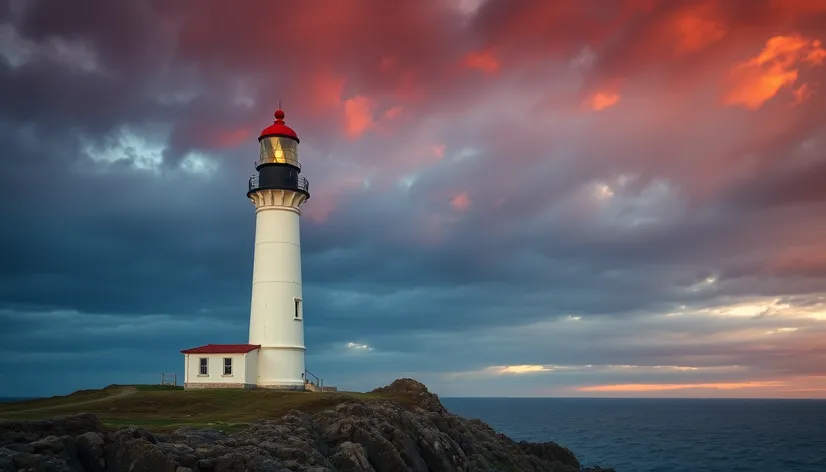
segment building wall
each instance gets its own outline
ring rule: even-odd
[[[247,384],[255,385],[257,383],[258,371],[258,350],[250,352],[246,354],[246,368],[245,378]]]
[[[258,206],[256,213],[256,226],[250,321],[249,343],[261,345],[258,361],[257,384],[261,386],[304,386],[304,342],[302,284],[299,214],[295,209],[283,206]],[[296,315],[296,299],[300,300],[298,317]]]
[[[283,388],[296,388],[303,389],[305,384],[304,377],[304,349],[289,349],[279,347],[267,348],[261,346],[258,359],[258,380],[257,385],[262,387]]]
[[[227,385],[236,384],[240,386],[246,383],[246,372],[247,370],[245,354],[185,354],[185,386],[196,384],[216,384],[220,387],[223,383]],[[232,375],[227,376],[223,375],[223,360],[225,357],[232,358]],[[208,375],[204,376],[200,375],[200,358],[208,358]]]

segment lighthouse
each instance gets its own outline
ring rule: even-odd
[[[249,179],[247,196],[255,207],[255,236],[249,333],[249,345],[259,345],[256,386],[261,387],[295,389],[305,389],[305,357],[300,232],[301,205],[309,199],[309,182],[301,174],[301,167],[298,157],[299,139],[295,131],[285,124],[285,113],[279,108],[274,115],[274,123],[263,130],[259,137],[259,158],[255,166],[257,173]]]
[[[301,207],[310,197],[308,180],[301,175],[301,165],[298,158],[299,139],[295,131],[285,124],[285,113],[278,107],[273,124],[263,129],[259,137],[259,157],[255,164],[256,174],[249,178],[246,196],[255,207],[255,235],[249,320],[248,344],[210,344],[184,350],[184,388],[265,388],[295,390],[334,390],[336,387],[324,387],[322,380],[305,370],[304,322],[301,266],[300,221]],[[316,380],[305,379],[308,374]]]

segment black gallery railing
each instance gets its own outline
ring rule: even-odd
[[[297,180],[292,182],[285,182],[283,181],[279,182],[275,181],[260,183],[259,179],[259,175],[254,175],[249,178],[248,187],[249,191],[261,189],[288,189],[297,190],[309,193],[309,183],[307,179],[299,176]]]

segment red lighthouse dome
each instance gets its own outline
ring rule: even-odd
[[[284,111],[279,108],[274,114],[275,119],[273,124],[264,129],[259,136],[259,141],[264,138],[269,137],[285,137],[290,138],[298,142],[300,142],[298,137],[295,131],[284,123],[285,114]]]

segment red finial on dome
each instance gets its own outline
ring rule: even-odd
[[[281,104],[279,99],[279,108],[275,111],[274,116],[275,120],[273,124],[263,130],[260,135],[259,140],[265,137],[272,136],[281,136],[290,138],[300,142],[297,135],[294,130],[284,124],[285,113],[281,108]]]

